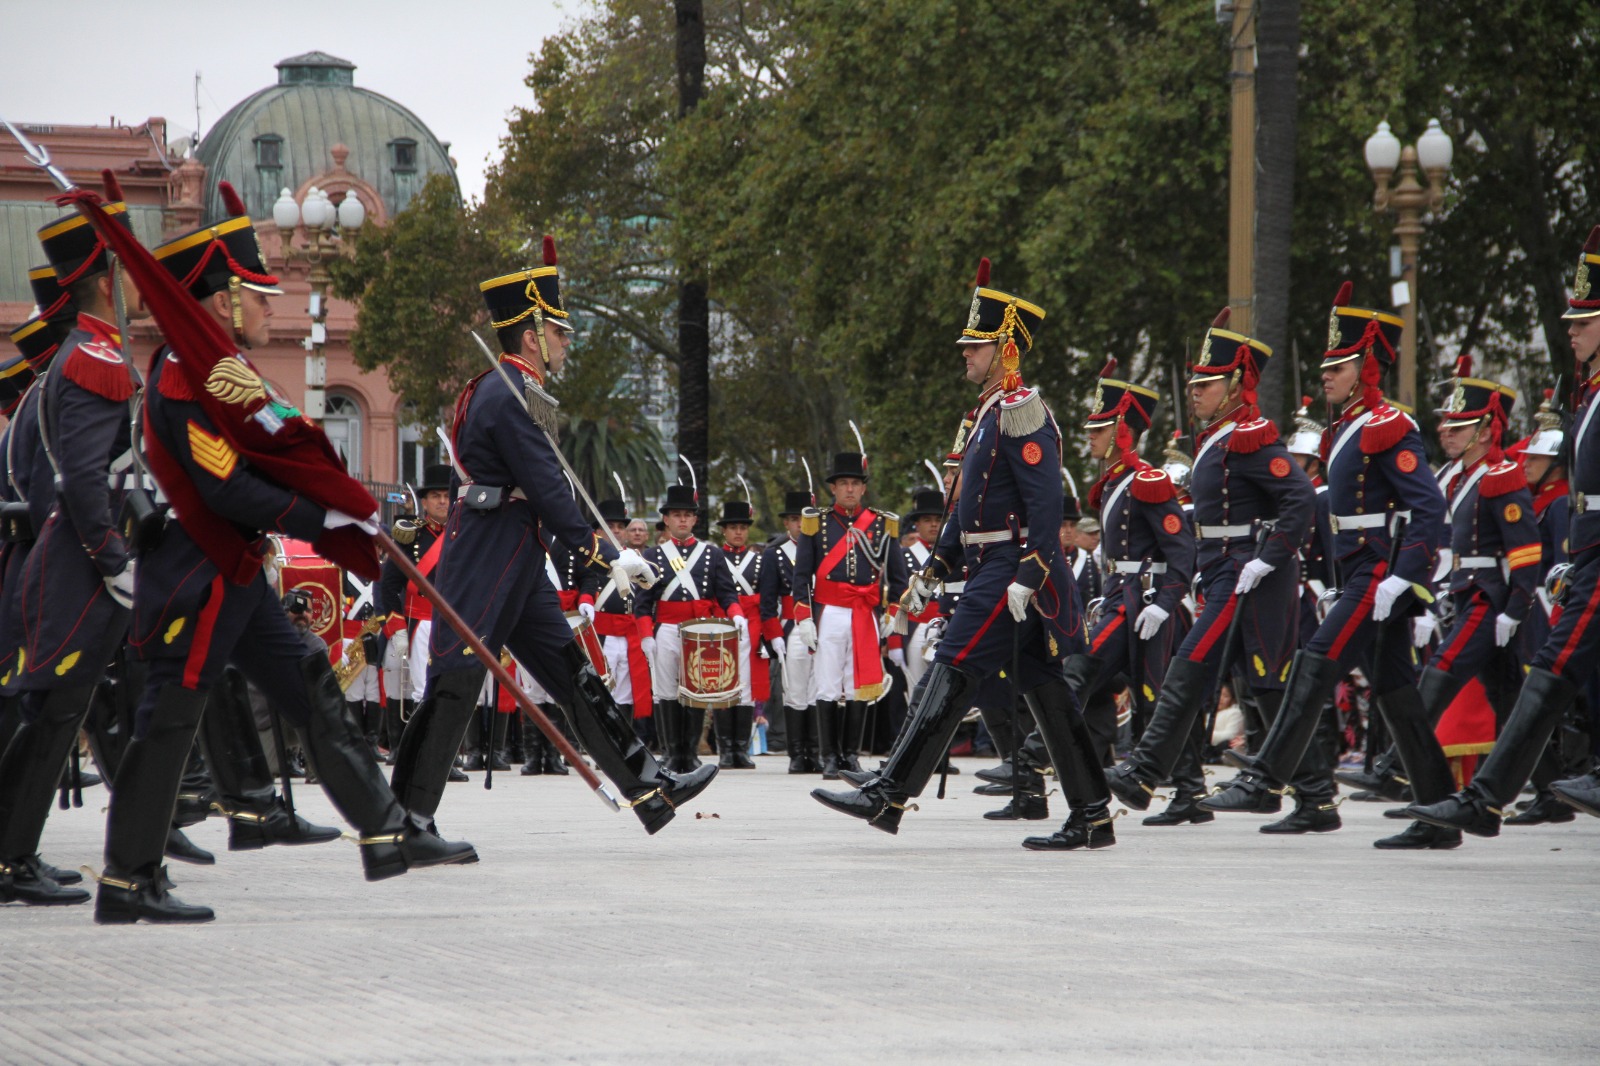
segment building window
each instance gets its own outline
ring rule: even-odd
[[[347,395],[331,392],[327,394],[323,424],[326,435],[337,453],[344,459],[346,467],[352,476],[359,478],[364,477],[362,462],[362,416],[360,407],[355,399]]]
[[[279,135],[269,134],[258,137],[254,140],[257,167],[265,169],[272,169],[281,167],[282,146],[283,140]]]
[[[416,170],[417,141],[409,138],[401,138],[390,142],[392,169],[398,172],[411,172]]]

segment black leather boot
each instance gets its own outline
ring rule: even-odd
[[[1073,809],[1061,829],[1047,837],[1026,837],[1022,845],[1026,850],[1047,851],[1096,850],[1112,846],[1116,843],[1113,825],[1114,817],[1110,812],[1108,803],[1094,807]]]
[[[0,903],[19,902],[39,906],[73,905],[87,902],[91,895],[82,888],[65,886],[45,872],[44,865],[36,854],[0,863]]]
[[[1372,760],[1372,770],[1341,770],[1334,773],[1337,781],[1354,789],[1370,791],[1377,797],[1394,802],[1409,801],[1406,782],[1398,778],[1399,758],[1395,747],[1391,745]]]
[[[1552,782],[1550,792],[1563,803],[1592,816],[1600,817],[1600,768],[1578,777]]]
[[[1101,848],[1115,843],[1108,806],[1111,797],[1104,770],[1072,689],[1065,681],[1052,681],[1029,692],[1026,699],[1036,725],[1038,738],[1055,773],[1070,808],[1068,819],[1058,831],[1047,837],[1029,837],[1022,844],[1028,850],[1077,850],[1084,847]]]
[[[312,712],[303,732],[306,745],[318,767],[321,786],[343,818],[358,831],[365,879],[373,882],[402,874],[414,867],[477,862],[478,856],[470,843],[445,841],[432,828],[431,820],[442,792],[442,780],[432,792],[414,784],[409,794],[420,804],[433,803],[424,810],[406,810],[385,779],[345,701],[326,655],[314,654],[301,659],[299,667]],[[442,682],[455,674],[445,674],[438,679]]]
[[[540,729],[529,721],[526,725],[523,745],[526,756],[526,760],[520,771],[521,776],[536,776],[544,774],[545,749],[549,742]]]
[[[1199,799],[1203,798],[1205,792],[1180,792],[1175,789],[1167,807],[1163,811],[1142,820],[1142,825],[1164,827],[1191,824],[1204,824],[1214,821],[1216,815],[1201,808],[1198,804]]]
[[[717,774],[719,768],[704,764],[685,774],[667,772],[636,736],[630,717],[621,710],[576,641],[567,644],[565,652],[572,682],[569,718],[578,739],[601,773],[619,790],[622,803],[631,808],[650,835],[659,831],[673,819],[677,810],[704,790]],[[693,735],[698,741],[698,728]]]
[[[550,776],[569,776],[569,770],[566,762],[555,742],[545,736],[543,747],[543,774]],[[552,703],[540,705],[545,714],[575,749],[579,746],[577,737],[570,725],[565,714],[558,705]]]
[[[1553,790],[1545,790],[1537,793],[1534,801],[1525,811],[1504,819],[1503,825],[1531,825],[1574,822],[1576,816],[1574,807],[1562,801]]]
[[[487,740],[483,726],[485,711],[483,706],[477,705],[468,722],[463,741],[465,756],[462,768],[468,772],[479,772],[486,768],[485,747]]]
[[[405,809],[422,815],[425,821],[431,820],[442,799],[443,791],[469,723],[481,714],[476,703],[486,671],[481,665],[442,673],[431,680],[427,697],[419,704],[408,723],[397,752],[391,780],[392,791]]]
[[[1311,796],[1296,792],[1295,797],[1295,808],[1287,817],[1260,827],[1259,832],[1274,835],[1292,835],[1329,832],[1341,828],[1342,820],[1331,796]]]
[[[77,740],[79,730],[89,710],[94,686],[55,689],[43,695],[39,713],[33,722],[21,725],[0,757],[0,865],[12,870],[13,885],[23,885],[17,898],[36,904],[47,903],[53,888],[60,890],[59,883],[40,873],[36,858],[42,833],[69,754]],[[60,903],[83,902],[74,891],[64,891]]]
[[[1259,754],[1231,785],[1222,791],[1198,801],[1200,808],[1216,812],[1233,811],[1276,813],[1281,809],[1281,797],[1295,790],[1288,783],[1297,773],[1326,774],[1320,749],[1310,744],[1323,717],[1323,708],[1344,673],[1336,660],[1304,650],[1295,654],[1287,682],[1283,702]],[[1310,765],[1302,767],[1302,760],[1311,760]]]
[[[1212,672],[1207,665],[1176,656],[1171,660],[1149,723],[1133,752],[1106,777],[1113,796],[1127,807],[1141,812],[1147,809],[1158,785],[1170,775],[1185,752],[1200,715],[1200,710]],[[1194,796],[1204,792],[1203,770],[1199,781],[1193,780],[1195,770],[1199,770],[1199,755],[1195,750],[1183,788],[1174,780],[1174,793],[1192,804]]]
[[[785,707],[787,745],[789,757],[788,773],[794,775],[813,773],[813,758],[810,745],[814,742],[814,726],[811,720],[811,708]]]
[[[510,764],[506,757],[505,748],[506,736],[511,715],[494,709],[491,713],[491,735],[487,746],[486,757],[493,770],[499,772],[511,770]]]
[[[877,829],[894,834],[911,797],[919,796],[945,755],[954,734],[966,712],[978,679],[945,663],[933,662],[919,684],[919,695],[880,775],[856,790],[837,792],[817,788],[810,794],[825,806],[864,820]]]
[[[1463,841],[1460,829],[1447,829],[1413,821],[1402,833],[1374,841],[1374,847],[1384,850],[1449,850],[1459,847]]]
[[[860,771],[859,754],[864,744],[868,704],[863,701],[847,701],[844,706],[843,729],[839,739],[838,755],[838,765],[840,770]]]
[[[338,829],[313,825],[287,809],[277,794],[254,723],[245,678],[234,668],[225,669],[210,693],[199,729],[199,740],[218,795],[213,808],[229,820],[229,851],[255,850],[271,845],[297,845],[330,842],[341,836]],[[169,848],[168,856],[178,858]]]
[[[683,728],[683,733],[680,743],[680,761],[683,773],[690,773],[702,765],[699,752],[702,737],[706,730],[706,721],[707,713],[705,708],[690,707],[680,704],[680,718]]]
[[[1010,716],[994,709],[980,708],[980,715],[993,743],[1000,762],[997,766],[980,769],[974,775],[983,781],[1011,786],[1012,782],[1012,759],[1017,740],[1013,733]]]
[[[1391,772],[1389,788],[1407,787],[1417,804],[1431,804],[1445,799],[1454,789],[1454,775],[1435,735],[1435,727],[1447,707],[1466,683],[1446,672],[1428,666],[1421,672],[1416,686],[1405,686],[1380,696],[1374,701],[1380,712],[1404,777]],[[1385,812],[1386,816],[1405,817],[1404,811]]]
[[[838,749],[843,726],[843,706],[835,701],[823,701],[816,705],[821,775],[824,780],[838,780],[840,767]]]
[[[99,877],[94,920],[101,924],[130,924],[141,920],[159,923],[187,923],[211,921],[215,914],[207,907],[187,905],[169,894],[166,870],[160,861],[166,847],[181,776],[191,751],[207,694],[168,683],[158,693],[148,735],[132,741],[126,748],[113,787],[106,831],[105,872]]]
[[[399,745],[404,726],[401,716],[401,701],[396,698],[389,698],[384,702],[382,729],[380,740],[381,745],[384,750],[384,762],[392,766],[395,748]]]
[[[164,854],[167,858],[193,865],[209,866],[215,864],[215,854],[195,844],[181,829],[175,825],[169,828],[164,850]]]
[[[733,752],[733,768],[741,770],[753,770],[757,767],[750,756],[749,751],[755,716],[754,706],[744,705],[733,708],[732,746]]]
[[[1528,672],[1515,705],[1493,749],[1479,767],[1471,785],[1433,804],[1414,804],[1404,809],[1407,816],[1440,828],[1457,829],[1482,837],[1498,836],[1504,807],[1514,800],[1527,781],[1553,730],[1576,698],[1577,689],[1563,677],[1537,666]],[[1553,786],[1559,797],[1564,793]]]
[[[186,761],[175,803],[173,819],[175,825],[186,828],[206,820],[217,797],[210,778],[210,769],[206,764],[197,742],[191,749]]]
[[[729,707],[715,709],[712,713],[713,726],[718,754],[718,769],[731,769],[735,767],[732,736],[734,708]]]

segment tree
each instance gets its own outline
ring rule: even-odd
[[[1256,161],[1258,172],[1254,250],[1255,268],[1253,333],[1282,356],[1269,362],[1257,395],[1262,411],[1281,417],[1299,403],[1298,394],[1285,404],[1285,370],[1293,355],[1288,343],[1294,205],[1296,124],[1299,108],[1297,77],[1300,42],[1299,0],[1270,0],[1256,3],[1252,10],[1258,21],[1256,42],[1258,59],[1255,76],[1257,109]]]

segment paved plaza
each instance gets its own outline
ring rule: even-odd
[[[1344,803],[1345,829],[1320,838],[1261,838],[1257,816],[1229,816],[1203,827],[1148,829],[1122,817],[1117,847],[1093,853],[1034,854],[1016,845],[1049,823],[986,823],[978,816],[996,802],[970,793],[980,760],[965,760],[943,803],[928,793],[894,839],[822,808],[806,795],[818,779],[786,777],[782,758],[763,758],[756,773],[726,774],[657,838],[595,800],[576,777],[475,779],[450,788],[439,818],[447,834],[473,840],[483,862],[366,885],[351,843],[229,855],[218,820],[190,830],[220,861],[211,869],[172,864],[181,898],[216,908],[218,921],[202,927],[95,927],[89,909],[0,908],[0,1061],[7,1063],[318,1063],[687,1062],[1482,1063],[1593,1062],[1600,1045],[1599,821],[1520,829],[1446,853],[1377,853],[1370,841],[1396,828],[1374,804]],[[99,864],[105,791],[94,789],[83,809],[51,815],[44,855],[58,865]],[[313,820],[336,821],[318,789],[296,790]]]

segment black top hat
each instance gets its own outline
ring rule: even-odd
[[[1569,309],[1562,317],[1566,319],[1579,319],[1600,316],[1600,294],[1595,294],[1590,274],[1591,270],[1600,266],[1600,226],[1595,226],[1586,241],[1577,265],[1572,296],[1569,300]]]
[[[936,488],[922,488],[914,491],[912,509],[904,516],[907,521],[913,522],[922,517],[944,517],[945,503],[942,491]]]
[[[108,246],[85,217],[77,211],[44,226],[37,233],[49,264],[55,272],[59,286],[64,287],[86,277],[105,272],[108,268]],[[119,201],[103,204],[105,213],[131,230],[126,204]]]
[[[717,522],[717,526],[725,526],[731,524],[753,524],[753,511],[749,502],[744,500],[728,500],[724,501],[722,513]]]
[[[659,509],[663,515],[671,510],[685,510],[700,511],[697,495],[693,487],[681,484],[673,484],[668,486],[665,498]]]
[[[271,295],[281,294],[278,278],[268,272],[265,256],[245,205],[229,182],[219,182],[218,189],[229,217],[214,225],[182,235],[155,247],[151,252],[165,269],[197,300],[219,292],[229,292],[234,285]]]
[[[71,299],[70,292],[60,286],[54,267],[46,264],[29,268],[29,284],[35,302],[39,309],[39,317],[53,321],[75,321],[77,310]]]
[[[842,477],[856,478],[863,481],[867,481],[867,459],[863,454],[851,452],[835,453],[831,472],[824,480],[829,484]]]
[[[1135,434],[1144,432],[1151,425],[1160,406],[1160,397],[1154,390],[1110,377],[1117,365],[1115,358],[1109,359],[1098,378],[1093,410],[1086,423],[1087,428],[1098,428],[1115,424],[1120,418]]]
[[[554,239],[547,235],[543,239],[543,266],[497,277],[481,283],[479,287],[490,315],[492,327],[497,330],[521,323],[538,313],[544,319],[569,332],[573,329],[561,299]]]
[[[980,262],[966,325],[958,339],[957,344],[1003,343],[1008,339],[1014,340],[1020,352],[1028,352],[1033,345],[1033,338],[1046,314],[1041,308],[1014,295],[989,287],[990,261],[984,257]]]
[[[1080,502],[1076,496],[1064,494],[1062,516],[1063,521],[1071,520],[1076,521],[1081,520],[1082,514]]]
[[[625,524],[629,522],[630,518],[625,502],[614,498],[608,498],[598,501],[597,506],[601,519],[608,523],[616,522]]]
[[[814,505],[811,493],[805,491],[787,490],[785,494],[783,509],[779,513],[779,517],[799,517],[805,509]]]
[[[429,464],[424,469],[422,481],[415,487],[419,495],[434,491],[449,491],[451,484],[452,467],[447,464]]]
[[[1205,382],[1236,374],[1246,379],[1253,374],[1258,381],[1272,355],[1272,348],[1259,341],[1223,328],[1231,315],[1231,308],[1223,308],[1206,334],[1198,361],[1189,365],[1191,384]]]
[[[1454,389],[1448,401],[1439,411],[1441,429],[1471,426],[1487,417],[1499,415],[1503,423],[1508,420],[1517,398],[1515,390],[1496,382],[1470,377],[1472,365],[1470,355],[1461,355],[1457,361]]]
[[[1354,285],[1346,280],[1336,295],[1330,315],[1326,352],[1320,366],[1326,368],[1371,354],[1384,367],[1396,362],[1404,324],[1402,317],[1375,309],[1348,306]]]
[[[0,414],[10,417],[21,397],[36,376],[36,372],[25,354],[14,357],[0,365]]]

